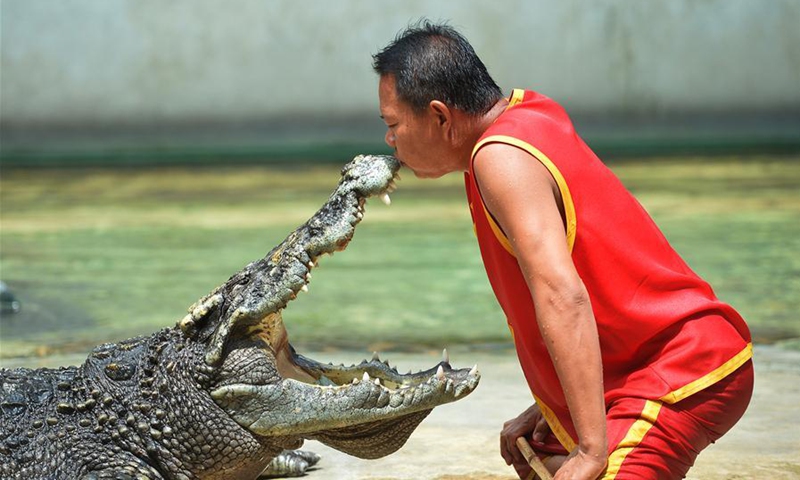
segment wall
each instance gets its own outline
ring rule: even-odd
[[[190,124],[313,117],[319,119],[377,115],[376,79],[370,68],[371,56],[411,20],[419,18],[448,19],[468,37],[504,90],[520,85],[535,88],[563,102],[571,111],[597,115],[616,114],[655,116],[698,112],[737,113],[800,112],[800,0],[671,0],[451,1],[415,0],[400,2],[345,0],[266,1],[246,0],[2,0],[0,15],[2,48],[0,107],[4,126]]]

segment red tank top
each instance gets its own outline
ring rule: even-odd
[[[606,405],[621,397],[638,397],[674,403],[710,385],[734,371],[752,356],[750,333],[743,319],[731,306],[718,300],[709,285],[691,270],[669,244],[646,211],[614,175],[578,137],[565,111],[551,99],[532,91],[514,90],[507,109],[477,142],[472,156],[487,143],[503,143],[518,147],[546,166],[557,182],[565,209],[567,241],[577,270],[588,291],[598,327],[603,367]],[[483,260],[492,288],[507,318],[527,382],[557,438],[570,451],[577,438],[558,379],[537,325],[533,302],[510,243],[485,208],[471,167],[465,178],[468,199]]]

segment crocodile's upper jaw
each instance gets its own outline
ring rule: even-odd
[[[310,271],[317,265],[317,257],[344,249],[352,238],[355,228],[363,217],[364,203],[369,196],[379,196],[388,202],[388,193],[393,191],[400,164],[394,157],[377,155],[360,155],[343,167],[339,183],[327,202],[305,223],[291,233],[264,257],[247,265],[225,283],[194,304],[178,325],[188,336],[199,339],[207,344],[206,363],[213,367],[221,361],[225,345],[231,337],[246,335],[250,328],[258,328],[274,314],[279,313],[302,290],[307,289]]]

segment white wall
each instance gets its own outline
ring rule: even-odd
[[[376,79],[371,70],[371,56],[409,22],[422,16],[449,20],[468,37],[504,90],[516,86],[533,87],[565,103],[571,110],[594,114],[625,113],[652,115],[689,112],[800,112],[800,0],[516,0],[404,1],[352,0],[0,0],[2,67],[0,71],[0,112],[5,125],[184,124],[201,121],[272,120],[286,116],[377,115]]]

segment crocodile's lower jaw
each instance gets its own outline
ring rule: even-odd
[[[431,369],[415,373],[399,374],[395,368],[377,358],[347,367],[326,365],[293,353],[286,359],[291,366],[281,368],[290,375],[275,383],[267,385],[231,384],[213,390],[210,395],[224,409],[232,413],[236,421],[256,434],[264,436],[279,436],[293,434],[307,434],[375,422],[386,422],[463,398],[477,387],[481,376],[477,368],[454,370],[445,359]]]

